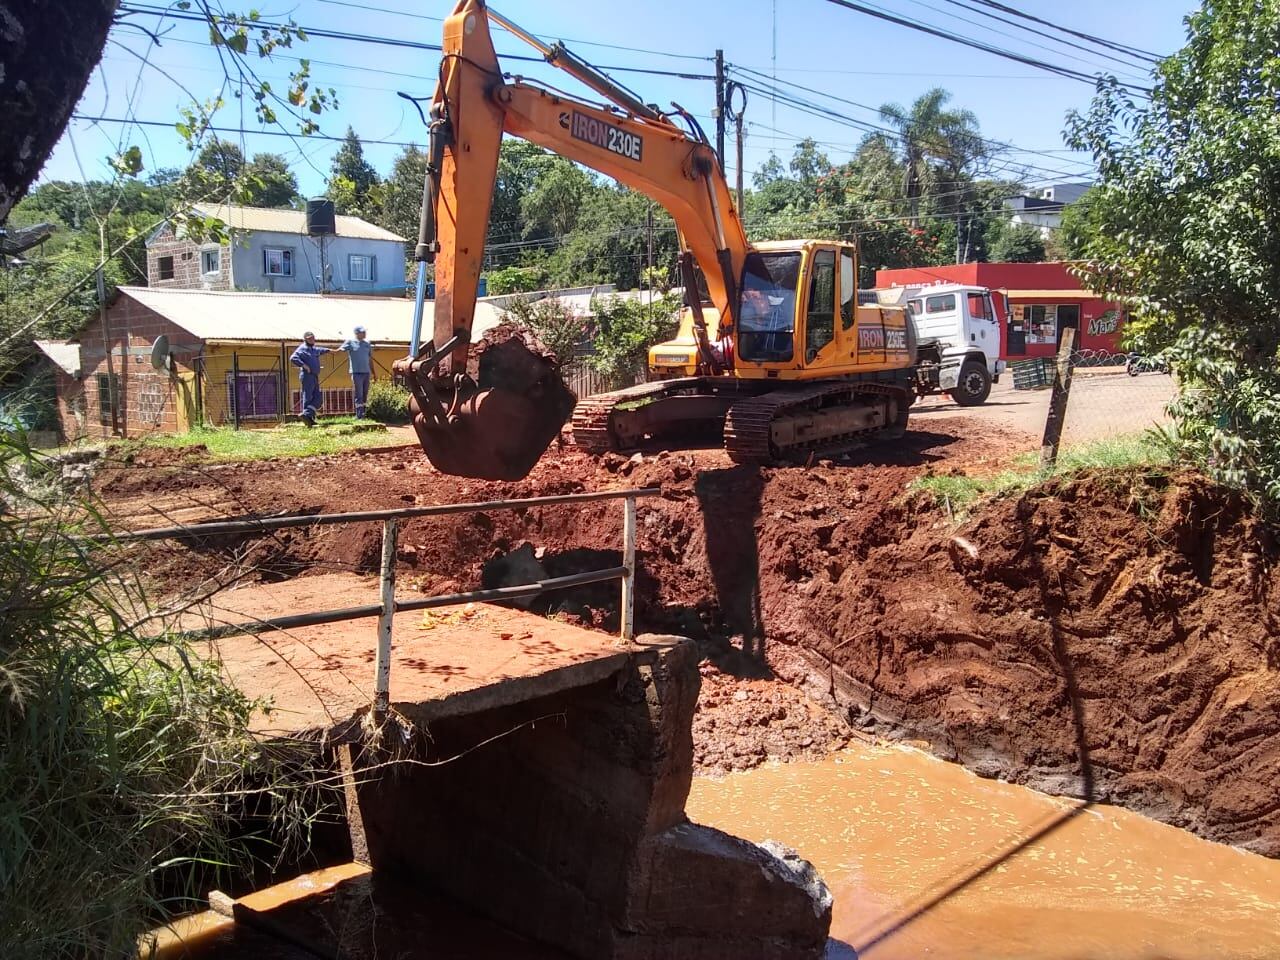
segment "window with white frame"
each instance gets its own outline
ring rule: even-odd
[[[220,249],[216,248],[201,250],[201,272],[204,274],[216,274],[220,272]]]
[[[294,275],[293,251],[288,248],[265,248],[263,252],[264,268],[264,274],[268,276],[275,276],[290,277]]]
[[[374,281],[374,258],[368,255],[350,254],[348,260],[349,265],[348,274],[350,281],[370,282]]]

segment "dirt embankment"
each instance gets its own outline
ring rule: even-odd
[[[343,510],[571,492],[617,485],[662,487],[662,495],[641,505],[639,611],[642,629],[679,632],[763,653],[774,673],[794,683],[734,678],[707,667],[697,730],[703,769],[736,769],[770,757],[822,752],[849,734],[844,723],[917,740],[985,774],[1123,804],[1211,837],[1280,856],[1280,580],[1277,544],[1238,500],[1194,477],[1090,476],[995,503],[956,530],[941,513],[903,495],[922,469],[975,464],[993,445],[952,422],[937,420],[888,460],[873,450],[845,464],[774,470],[733,467],[715,453],[674,453],[596,461],[571,451],[544,459],[529,479],[513,485],[460,481],[433,473],[415,450],[209,468],[153,466],[108,470],[98,484],[108,503],[144,526],[147,510],[264,513]],[[618,562],[620,506],[606,503],[412,521],[401,534],[403,574],[434,593],[480,584],[486,562],[526,542],[538,547],[550,575]],[[369,526],[285,532],[261,541],[214,537],[190,550],[154,548],[147,569],[169,586],[191,586],[235,563],[272,578],[340,568],[374,572],[379,552],[379,531]],[[617,622],[614,590],[605,586],[547,600],[550,610],[608,627]],[[720,664],[736,671],[745,661],[733,653]],[[833,709],[820,711],[798,689]]]

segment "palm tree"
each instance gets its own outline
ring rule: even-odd
[[[945,171],[955,180],[960,179],[973,161],[984,155],[984,142],[979,135],[977,117],[970,110],[944,110],[951,94],[942,88],[933,88],[918,98],[908,110],[897,104],[885,104],[879,109],[882,120],[895,129],[901,142],[904,193],[910,204],[910,219],[913,226],[918,225],[921,199],[938,180],[937,173]]]

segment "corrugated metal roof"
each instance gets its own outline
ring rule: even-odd
[[[131,297],[201,340],[300,341],[304,332],[311,330],[322,343],[344,340],[358,324],[366,326],[368,338],[375,343],[409,343],[414,304],[407,298],[349,297],[331,295],[251,293],[122,286],[119,293]],[[478,300],[472,334],[476,338],[500,322],[502,311],[488,303]],[[423,339],[430,339],[433,323],[433,302],[424,304]]]
[[[78,376],[81,370],[80,349],[80,344],[76,342],[48,340],[34,340],[35,346],[60,368],[73,377]]]
[[[194,209],[202,215],[216,218],[224,222],[232,229],[300,234],[306,234],[306,213],[300,210],[261,208],[224,204],[193,204]],[[350,238],[407,242],[405,239],[389,231],[356,217],[340,215],[336,218],[336,232],[338,236]]]

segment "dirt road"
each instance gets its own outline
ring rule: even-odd
[[[1157,424],[1166,423],[1165,405],[1174,397],[1175,385],[1170,376],[1150,372],[1132,378],[1119,371],[1098,372],[1082,367],[1074,378],[1063,439],[1064,443],[1079,443],[1139,432]],[[1011,377],[1005,375],[993,387],[989,401],[978,407],[960,408],[946,396],[927,397],[912,408],[914,430],[923,428],[934,418],[960,417],[983,424],[1002,427],[1030,435],[1038,442],[1043,433],[1050,395],[1050,390],[1014,390]]]

